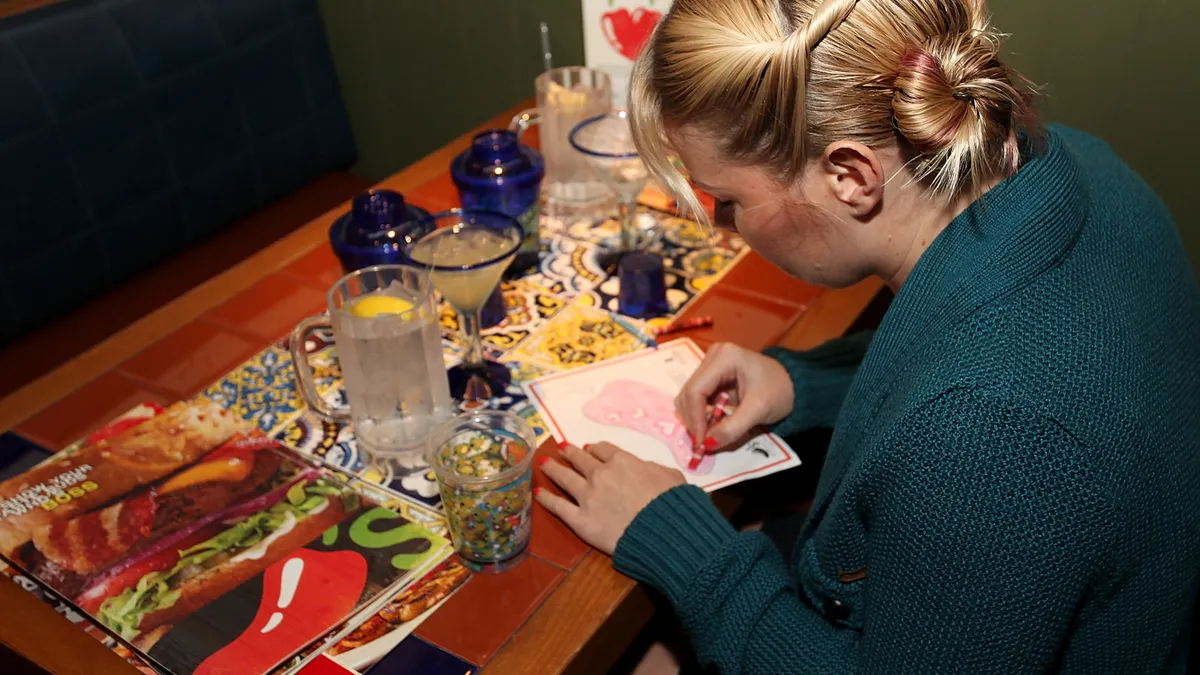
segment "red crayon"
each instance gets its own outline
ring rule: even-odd
[[[714,319],[710,316],[698,316],[682,321],[673,323],[663,327],[654,329],[654,333],[655,337],[683,331],[711,326]]]
[[[728,406],[730,398],[729,393],[722,391],[717,397],[714,402],[706,424],[706,432],[718,423],[730,412]],[[705,456],[704,452],[697,452],[694,450],[693,455],[688,465],[688,470],[695,471]]]

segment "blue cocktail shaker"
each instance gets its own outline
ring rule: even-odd
[[[451,175],[458,189],[463,207],[500,211],[517,219],[525,230],[525,238],[507,274],[509,278],[521,275],[537,265],[539,248],[540,188],[545,172],[544,161],[539,152],[519,142],[517,132],[505,130],[487,130],[476,135],[470,147],[456,157],[451,164]]]

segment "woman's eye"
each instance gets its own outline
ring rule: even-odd
[[[732,200],[726,200],[716,199],[714,207],[714,219],[718,226],[729,226],[733,224],[735,220],[736,203]]]

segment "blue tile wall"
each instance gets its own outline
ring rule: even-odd
[[[211,235],[326,172],[348,168],[357,155],[316,0],[68,0],[0,21],[0,286],[0,344],[71,310],[107,289]]]

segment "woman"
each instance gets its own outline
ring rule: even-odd
[[[713,349],[677,399],[678,411],[692,435],[719,449],[759,424],[785,435],[814,426],[835,426],[812,510],[794,542],[779,550],[763,533],[735,531],[700,490],[684,485],[681,473],[640,461],[610,445],[569,448],[542,469],[571,499],[540,490],[537,499],[591,544],[612,554],[616,569],[663,592],[681,618],[701,663],[723,673],[1137,673],[1184,672],[1200,561],[1200,294],[1165,207],[1102,142],[1067,128],[1042,129],[1032,120],[1021,78],[1004,64],[981,0],[676,0],[636,65],[631,98],[639,149],[657,175],[693,206],[696,200],[668,157],[678,156],[694,182],[729,207],[746,242],[785,271],[811,282],[840,287],[877,274],[897,293],[874,339],[857,337],[802,354],[775,349],[762,356],[726,344]],[[712,430],[704,429],[704,407],[720,390],[732,393],[738,409]]]

